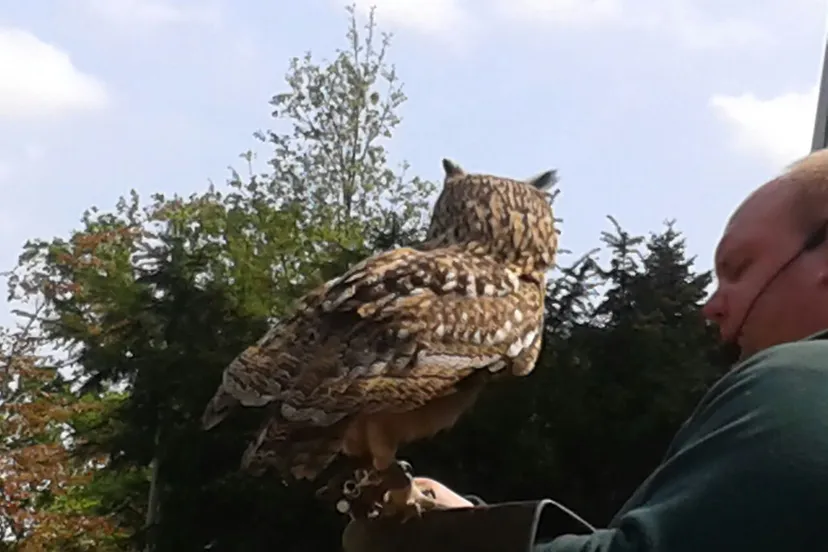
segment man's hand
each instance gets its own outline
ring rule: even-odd
[[[432,521],[424,526],[422,519],[418,518],[402,523],[396,520],[374,519],[376,520],[357,519],[350,522],[344,532],[342,541],[344,552],[386,552],[403,550],[425,550],[434,546],[434,541],[444,541],[444,538],[431,535],[436,529],[439,535],[447,530],[445,520],[441,523],[438,516],[437,526]],[[433,494],[432,500],[438,504],[438,509],[431,512],[465,511],[474,508],[474,504],[437,481],[429,478],[415,477],[412,482],[420,492]],[[425,542],[423,546],[418,545],[419,540]],[[429,512],[425,517],[432,518]],[[449,525],[454,525],[449,518]]]
[[[458,508],[465,508],[474,507],[473,503],[453,491],[444,485],[432,479],[421,477],[415,477],[414,484],[422,491],[431,491],[434,496],[434,500],[443,508],[449,509]]]

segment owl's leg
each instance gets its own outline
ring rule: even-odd
[[[369,423],[366,429],[367,441],[373,460],[374,469],[382,476],[384,490],[382,508],[380,513],[382,517],[398,516],[405,521],[421,516],[423,512],[435,508],[437,503],[429,495],[430,491],[425,492],[417,487],[413,480],[412,466],[407,462],[395,459],[398,445],[385,429],[381,423]]]
[[[425,512],[439,507],[431,491],[420,489],[413,479],[410,464],[404,461],[396,461],[385,473],[389,480],[388,489],[384,494],[381,515],[385,517],[398,516],[404,522],[419,517]]]

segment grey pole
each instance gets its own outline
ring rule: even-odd
[[[817,105],[813,137],[812,142],[811,151],[821,150],[828,147],[828,35],[827,33],[823,53],[820,83],[819,82]]]

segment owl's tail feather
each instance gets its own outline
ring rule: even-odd
[[[201,422],[204,430],[210,430],[221,422],[239,403],[237,399],[223,389],[223,387],[219,387],[216,393],[208,403],[202,416]]]
[[[341,436],[331,428],[313,428],[312,435],[303,435],[303,428],[289,427],[277,420],[271,420],[261,430],[256,440],[251,443],[243,455],[241,466],[243,470],[253,474],[261,474],[273,467],[285,479],[305,479],[313,481],[336,459],[342,448]]]

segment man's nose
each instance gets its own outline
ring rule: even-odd
[[[702,308],[702,313],[705,318],[712,322],[720,325],[726,316],[726,306],[725,301],[720,289],[717,289],[710,297]]]

